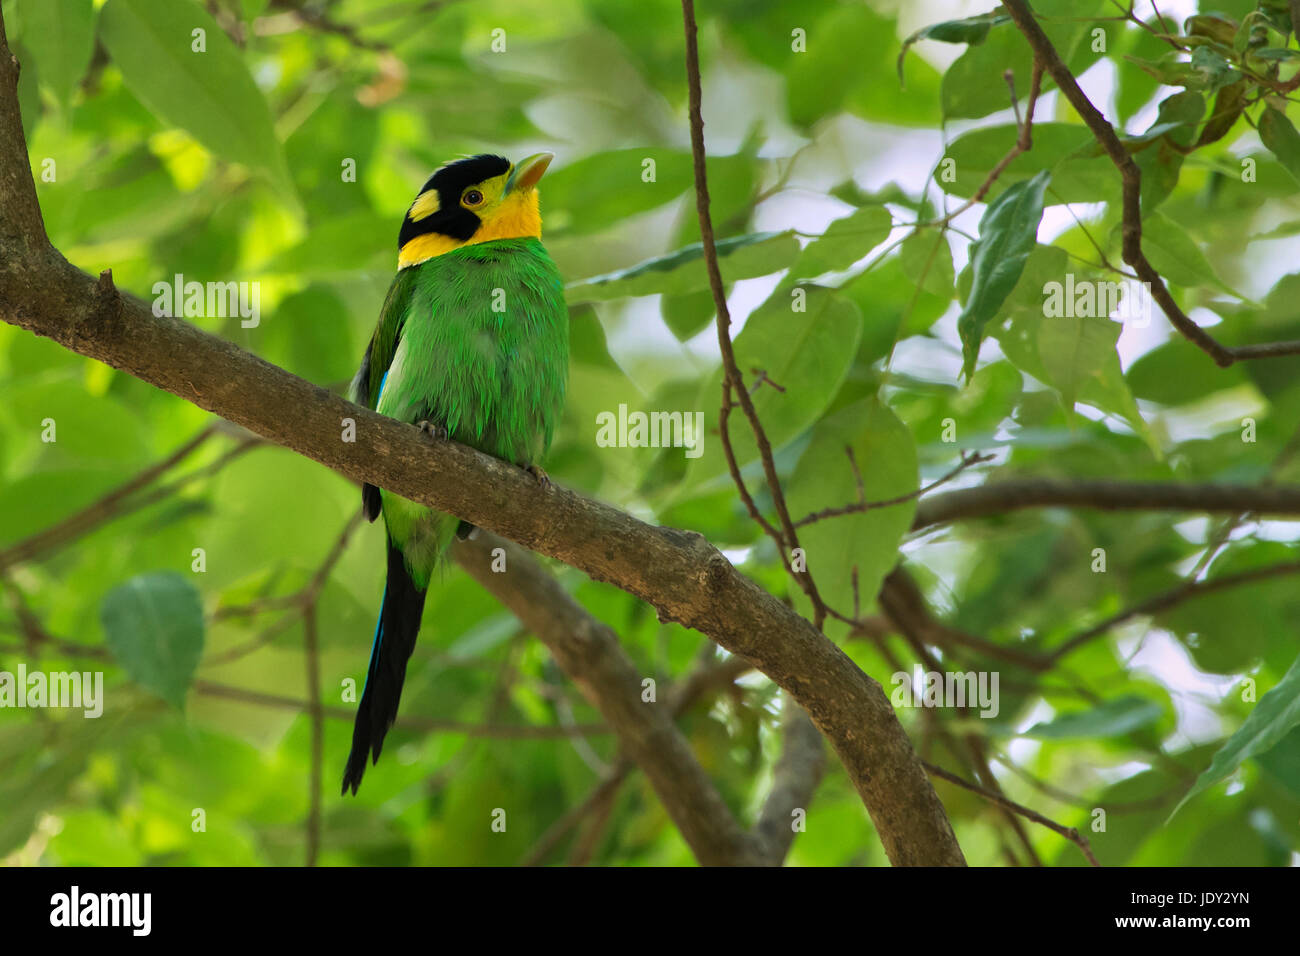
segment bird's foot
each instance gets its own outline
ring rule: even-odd
[[[416,424],[421,432],[433,439],[439,441],[447,440],[449,437],[449,433],[447,429],[443,424],[426,420],[422,420]]]
[[[541,488],[546,489],[551,487],[552,483],[546,472],[539,466],[534,464],[526,465],[524,470],[531,474],[537,481]]]

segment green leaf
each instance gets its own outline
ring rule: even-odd
[[[1011,21],[1009,16],[996,13],[986,13],[960,20],[946,21],[930,25],[915,32],[904,41],[896,63],[900,82],[903,80],[903,63],[909,48],[918,41],[926,39],[950,43],[960,43],[974,46],[984,42],[991,27]]]
[[[1051,175],[1045,170],[1029,180],[1016,183],[990,204],[981,219],[979,239],[972,244],[972,288],[957,323],[963,346],[963,374],[968,380],[974,369],[985,326],[994,317],[1020,277],[1030,253],[1035,248],[1037,229],[1042,217],[1044,193]]]
[[[747,384],[754,381],[753,369],[761,369],[782,391],[765,384],[754,391],[753,402],[773,450],[777,450],[812,425],[834,397],[851,365],[862,333],[862,316],[857,306],[836,291],[816,286],[801,286],[794,289],[784,284],[749,317],[734,343],[735,358]],[[728,471],[716,430],[708,430],[703,456],[690,462],[687,485]],[[737,462],[741,467],[758,458],[758,450],[745,414],[734,410],[727,424]],[[697,407],[710,410],[706,418],[716,421],[716,411],[721,399],[721,370],[706,379]],[[802,311],[795,309],[802,295]]]
[[[729,20],[754,20],[764,7],[775,21],[763,30],[765,52],[760,60],[785,72],[788,115],[795,125],[807,128],[843,110],[863,119],[913,126],[930,122],[935,117],[938,77],[933,67],[918,57],[911,61],[907,86],[903,91],[891,68],[898,46],[895,18],[862,3],[829,3],[820,0],[799,8],[798,23],[790,19],[789,10],[778,4],[734,4]],[[791,28],[806,28],[806,48],[792,53]]]
[[[1203,77],[1203,87],[1207,93],[1211,94],[1242,79],[1242,74],[1233,68],[1229,60],[1212,48],[1203,46],[1194,50],[1190,61],[1193,69]]]
[[[1261,658],[1269,657],[1271,645],[1287,647],[1280,635],[1286,633],[1300,608],[1293,582],[1284,577],[1239,583],[1235,586],[1207,592],[1158,613],[1151,624],[1172,633],[1185,645],[1198,669],[1209,673],[1229,675],[1250,672]],[[1215,581],[1234,574],[1248,573],[1293,560],[1296,554],[1291,547],[1278,542],[1238,543],[1213,562],[1205,581],[1212,587]],[[1246,630],[1239,626],[1242,620],[1249,620],[1252,626]],[[1288,649],[1286,660],[1290,661],[1293,650]]]
[[[1287,61],[1300,60],[1300,51],[1287,48],[1266,48],[1258,50],[1252,51],[1250,55],[1255,58],[1263,60],[1274,61]]]
[[[1166,137],[1159,139],[1155,146],[1137,153],[1134,160],[1141,171],[1140,198],[1140,210],[1144,221],[1170,195],[1178,183],[1184,160],[1183,154],[1168,141],[1175,135],[1171,133]]]
[[[641,147],[598,152],[548,172],[541,186],[543,213],[548,229],[562,228],[566,233],[583,233],[607,228],[628,218],[672,202],[694,186],[692,158],[688,151],[656,147]],[[713,203],[712,209],[715,223],[725,221],[732,207],[742,204],[753,191],[745,187],[745,173],[755,166],[752,158],[745,155],[707,157],[707,172]],[[733,183],[744,193],[739,199],[726,202],[722,192]]]
[[[94,43],[94,12],[92,0],[18,0],[17,6],[23,26],[23,41],[40,67],[40,79],[64,105],[69,101],[90,60]]]
[[[858,261],[887,238],[892,227],[892,216],[884,206],[865,206],[842,218],[832,222],[820,237],[814,240],[804,249],[791,273],[791,277],[814,277],[824,273],[844,270]]]
[[[964,133],[951,143],[934,174],[935,183],[950,195],[968,199],[982,186],[995,166],[1004,159],[1009,149],[1016,143],[1020,130],[1013,124],[977,128]],[[1086,127],[1078,124],[1045,122],[1033,126],[1033,149],[1020,154],[1006,168],[987,194],[986,201],[994,199],[1018,179],[1026,179],[1042,170],[1049,170],[1094,142]]]
[[[662,297],[660,303],[660,311],[666,325],[680,341],[686,342],[712,323],[716,313],[716,309],[711,289],[704,289],[680,295]]]
[[[186,693],[199,661],[204,643],[204,620],[201,599],[193,585],[177,572],[157,572],[137,576],[110,591],[101,604],[100,612],[108,646],[130,676],[137,682],[179,708],[183,706]]]
[[[1010,92],[1003,78],[1005,71],[1011,71],[1018,99],[1023,105],[1028,95],[1033,54],[1023,35],[1016,28],[991,31],[983,43],[969,47],[943,74],[941,96],[944,115],[949,118],[978,118],[1010,107]],[[1048,37],[1073,74],[1080,75],[1101,55],[1094,47],[1092,31],[1098,25],[1090,19],[1100,13],[1105,0],[1035,0],[1034,11]],[[1051,89],[1050,77],[1044,77],[1043,90]]]
[[[1246,298],[1220,280],[1208,259],[1195,241],[1184,228],[1159,211],[1155,211],[1143,221],[1142,248],[1152,266],[1169,282],[1186,287],[1210,286],[1240,299]]]
[[[1048,383],[1060,391],[1066,408],[1072,409],[1082,384],[1088,378],[1099,375],[1113,361],[1117,370],[1116,345],[1121,329],[1119,324],[1106,318],[1061,316],[1045,318],[1039,328],[1038,341],[1039,355],[1050,378]]]
[[[1129,369],[1126,377],[1134,395],[1138,398],[1172,406],[1199,401],[1222,389],[1236,387],[1247,381],[1246,376],[1240,365],[1220,369],[1201,349],[1184,349],[1185,342],[1179,339],[1158,347],[1140,357]]]
[[[903,273],[923,291],[942,297],[952,298],[955,293],[955,276],[951,249],[942,230],[935,230],[931,232],[922,231],[908,237],[899,248],[900,262]]]
[[[1300,725],[1300,657],[1298,657],[1280,682],[1260,699],[1253,710],[1240,727],[1214,756],[1209,767],[1200,775],[1193,786],[1170,814],[1170,820],[1192,798],[1230,775],[1248,758],[1267,752]]]
[[[1063,715],[1045,723],[1039,723],[1024,731],[1024,735],[1041,739],[1100,738],[1119,736],[1150,725],[1159,719],[1163,711],[1157,702],[1134,696],[1125,696],[1108,702],[1090,710]]]
[[[1237,22],[1227,17],[1214,13],[1190,16],[1183,23],[1184,33],[1189,37],[1203,37],[1225,45],[1230,45],[1234,43],[1238,29]]]
[[[1122,329],[1120,323],[1101,317],[1076,317],[1062,316],[1043,319],[1038,331],[1037,341],[1039,354],[1049,384],[1059,391],[1066,409],[1072,413],[1076,399],[1123,418],[1142,437],[1157,459],[1163,459],[1163,450],[1142,415],[1121,369],[1116,347]]]
[[[264,97],[253,80],[239,51],[208,13],[187,0],[108,0],[101,13],[100,37],[132,93],[163,121],[184,129],[215,154],[266,173],[273,185],[296,205],[296,196]],[[194,52],[194,30],[202,30],[206,51]]]
[[[1159,105],[1157,117],[1150,127],[1140,135],[1125,140],[1134,144],[1152,141],[1166,134],[1170,134],[1170,138],[1185,146],[1191,143],[1195,126],[1201,122],[1205,113],[1205,98],[1200,92],[1184,91],[1167,96]]]
[[[864,495],[867,502],[887,500],[913,493],[919,485],[915,445],[908,427],[887,407],[872,398],[849,405],[818,423],[787,487],[788,506],[795,521],[814,511],[845,505],[858,501],[858,485],[845,448],[851,447],[862,478]],[[809,572],[813,574],[823,598],[842,612],[853,608],[853,570],[857,569],[859,597],[876,594],[885,575],[898,563],[898,545],[911,526],[916,506],[915,499],[894,505],[816,522],[799,530]]]
[[[1193,68],[1189,62],[1182,59],[1179,51],[1169,51],[1156,60],[1125,54],[1124,59],[1156,79],[1160,84],[1170,86],[1182,86],[1190,88],[1199,88],[1203,82],[1203,76]]]
[[[651,259],[629,268],[572,283],[565,289],[569,302],[599,301],[628,296],[641,296],[659,293],[673,295],[707,289],[709,284],[701,243],[694,243],[672,253]],[[765,275],[787,268],[799,256],[799,247],[792,231],[747,234],[715,242],[720,268],[725,282]]]
[[[356,344],[352,337],[352,327],[347,307],[333,289],[321,282],[285,297],[261,330],[262,356],[304,378],[323,386],[350,379],[354,372]]]
[[[1286,115],[1269,105],[1264,111],[1259,121],[1258,127],[1261,140],[1293,177],[1300,182],[1300,133]]]

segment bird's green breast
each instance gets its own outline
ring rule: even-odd
[[[399,309],[400,337],[375,407],[381,413],[410,423],[426,420],[444,425],[453,439],[518,465],[536,464],[548,449],[563,408],[568,362],[568,319],[560,274],[539,240],[530,238],[488,242],[462,247],[401,271],[386,308]],[[382,505],[391,534],[415,567],[432,563],[450,538],[446,518],[385,492]]]

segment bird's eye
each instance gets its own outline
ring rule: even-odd
[[[484,198],[482,193],[476,189],[469,189],[463,196],[463,201],[465,205],[474,206],[482,203]]]

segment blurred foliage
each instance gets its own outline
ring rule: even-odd
[[[392,275],[399,219],[431,168],[462,153],[559,154],[541,188],[547,244],[569,281],[574,343],[568,410],[547,467],[556,480],[654,521],[702,531],[761,585],[803,607],[775,551],[747,516],[728,477],[716,430],[721,374],[693,199],[678,5],[602,0],[3,0],[33,167],[51,241],[74,263],[148,299],[157,281],[257,282],[261,321],[206,314],[189,320],[327,388],[352,375]],[[1047,81],[1033,141],[977,203],[944,228],[932,225],[973,195],[1017,138],[1005,70],[1024,109],[1032,63],[1024,38],[1001,16],[965,22],[956,2],[721,0],[700,5],[710,186],[741,371],[767,373],[755,394],[796,516],[856,500],[851,447],[869,500],[904,495],[950,471],[963,447],[996,456],[961,481],[1024,475],[1196,481],[1296,481],[1300,357],[1218,368],[1154,312],[1149,325],[1102,315],[1044,318],[1048,283],[1119,280],[1119,174]],[[383,580],[380,530],[364,525],[326,565],[360,502],[354,486],[304,459],[221,432],[96,522],[12,564],[0,613],[0,669],[104,670],[104,716],[38,709],[0,711],[0,860],[56,864],[297,864],[306,854],[312,731],[302,594],[312,598],[324,703],[347,717],[342,682],[361,679]],[[1124,624],[1040,676],[967,648],[944,663],[1002,674],[997,720],[899,711],[919,750],[969,780],[975,771],[942,744],[945,730],[985,735],[1008,795],[1086,833],[1103,864],[1287,864],[1300,847],[1300,748],[1294,667],[1300,603],[1291,577],[1220,589]],[[1300,145],[1289,82],[1300,62],[1284,3],[1208,0],[1196,20],[1128,23],[1104,0],[1034,0],[1048,33],[1143,166],[1147,250],[1185,310],[1230,345],[1297,337]],[[1296,523],[1077,510],[1022,511],[909,536],[913,501],[807,528],[808,565],[837,609],[864,611],[900,554],[945,623],[1022,652],[1040,653],[1196,572],[1213,578],[1295,560]],[[324,864],[515,864],[592,788],[617,755],[612,736],[502,739],[398,725],[356,799],[335,796],[351,723],[327,718],[319,862]],[[79,512],[191,439],[209,422],[201,410],[10,326],[0,326],[0,556]],[[403,719],[561,728],[600,720],[535,642],[465,574],[452,567],[431,591],[402,706]],[[735,813],[751,823],[780,752],[775,688],[751,674],[736,692],[706,694],[679,723]],[[709,659],[708,644],[620,591],[553,568],[587,610],[613,627],[644,675],[671,682]],[[685,864],[693,859],[642,777],[634,773],[588,838],[594,863]],[[804,866],[886,862],[856,792],[833,759],[789,859]],[[597,445],[596,415],[627,408],[704,413],[704,453]],[[937,784],[970,863],[1001,863],[1012,840],[1001,815],[975,794]],[[833,621],[827,631],[884,686],[914,652],[897,634],[866,641]],[[766,510],[757,450],[737,413],[730,422],[745,475]],[[1029,831],[1044,861],[1077,866],[1084,858],[1053,832]],[[1171,810],[1213,760],[1216,771],[1171,820]]]

